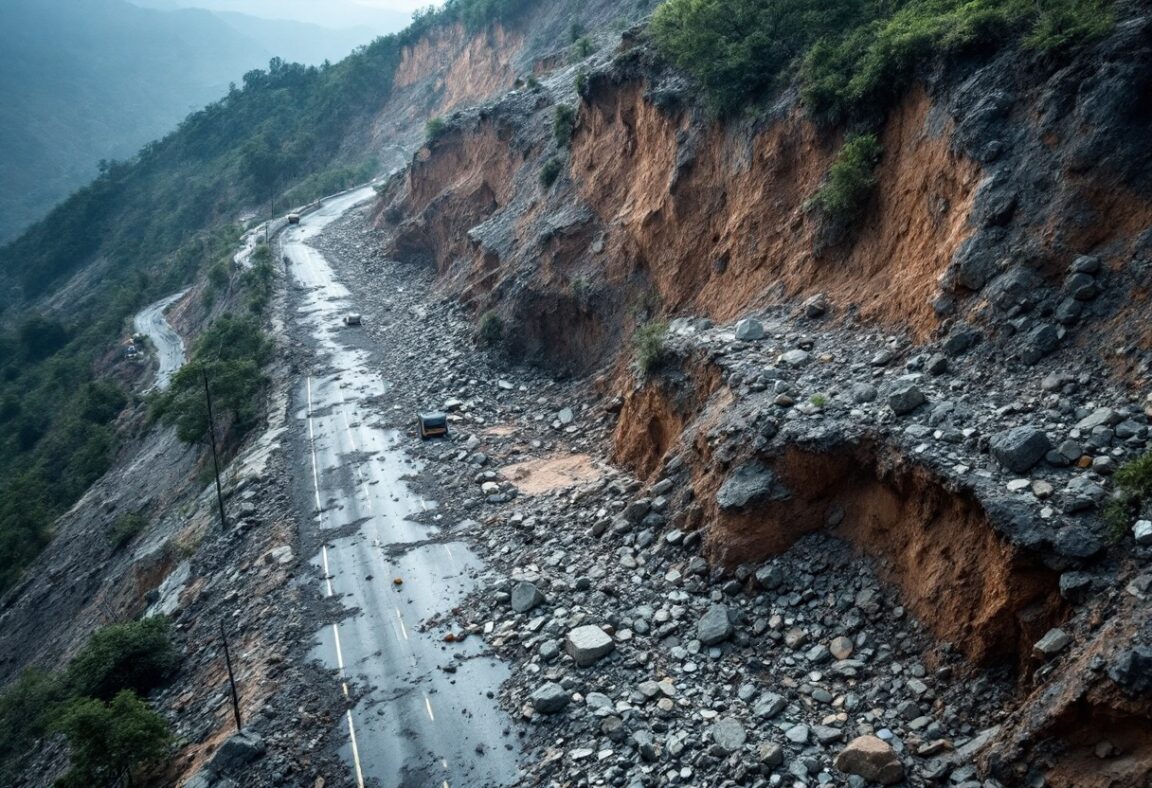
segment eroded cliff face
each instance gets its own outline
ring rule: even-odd
[[[989,460],[988,434],[1013,426],[1011,414],[1079,413],[1059,398],[1076,379],[1103,398],[1146,384],[1152,358],[1152,331],[1143,319],[1152,289],[1152,115],[1152,20],[1143,15],[1124,21],[1111,38],[1059,70],[1008,52],[926,77],[907,93],[877,129],[884,152],[864,221],[843,243],[822,245],[820,215],[809,207],[841,145],[844,130],[823,128],[789,94],[756,119],[716,121],[694,104],[690,88],[658,62],[637,35],[575,68],[553,57],[534,61],[541,84],[460,113],[383,193],[375,216],[391,255],[436,266],[441,294],[503,319],[502,347],[513,357],[576,373],[596,373],[596,386],[616,399],[615,460],[652,483],[676,465],[692,480],[673,527],[698,533],[711,564],[732,569],[779,555],[812,531],[824,530],[874,558],[911,613],[976,666],[1007,665],[1018,675],[1020,701],[996,734],[984,764],[1006,780],[1021,780],[1034,765],[1055,785],[1131,785],[1152,774],[1152,746],[1140,730],[1152,715],[1148,697],[1122,690],[1103,666],[1149,629],[1120,590],[1086,605],[1066,588],[1067,576],[1116,559],[1095,516],[1086,516],[1045,480],[1026,507],[1005,496],[1005,470],[969,472]],[[963,369],[929,396],[930,417],[905,429],[889,410],[874,416],[849,388],[853,374],[886,382],[890,356],[921,376],[930,356],[937,371]],[[683,337],[712,332],[659,373],[636,376],[627,341],[640,324],[675,318]],[[747,347],[711,328],[751,314],[771,315],[765,350],[744,368],[731,361]],[[747,467],[779,484],[780,495],[726,506],[724,488]],[[1032,647],[1055,625],[1077,634],[1076,656],[1053,668]],[[560,104],[577,110],[572,138],[554,138],[553,118]],[[1093,772],[1102,735],[1124,755]],[[496,74],[493,58],[473,51],[465,56]],[[932,440],[962,446],[931,459]],[[1052,428],[1066,429],[1082,416],[1049,417]],[[805,349],[804,362],[782,362],[789,347]],[[827,399],[843,408],[838,420],[822,416]],[[1128,579],[1140,569],[1125,563],[1113,576]],[[1094,468],[1087,454],[1064,463]],[[811,375],[806,364],[842,371]],[[548,166],[559,171],[554,183],[540,176]]]

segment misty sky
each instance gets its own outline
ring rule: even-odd
[[[362,27],[371,29],[378,33],[391,32],[406,26],[414,10],[432,5],[441,5],[443,0],[141,0],[128,0],[134,4],[147,7],[170,9],[184,7],[200,8],[212,11],[236,12],[258,17],[290,20],[334,28]]]

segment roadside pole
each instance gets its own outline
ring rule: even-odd
[[[223,622],[220,622],[220,628],[230,685],[232,703],[237,732],[242,732],[241,716],[238,699],[238,694],[232,666],[227,638]]]
[[[214,468],[215,483],[222,531],[227,531],[227,525],[221,487],[215,437],[214,420],[208,377],[206,369],[202,369],[208,414],[209,430]]]

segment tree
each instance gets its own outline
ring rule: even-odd
[[[137,622],[107,626],[97,631],[83,649],[70,663],[67,673],[68,687],[78,695],[85,695],[106,700],[125,689],[146,693],[164,682],[176,666],[178,655],[169,638],[169,624],[165,617],[150,617]]]
[[[82,698],[74,700],[64,708],[52,728],[67,735],[70,747],[72,768],[57,784],[63,788],[77,788],[108,784],[125,773],[130,773],[143,764],[161,761],[169,752],[171,736],[166,722],[131,691],[126,690],[119,693],[107,704],[95,699]]]

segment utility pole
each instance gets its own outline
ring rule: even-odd
[[[228,642],[223,622],[220,622],[220,632],[223,644],[230,685],[232,703],[237,732],[242,732],[241,716],[238,699],[238,695],[229,650]]]
[[[202,369],[208,414],[209,430],[213,459],[216,490],[222,531],[227,531],[227,525],[220,478],[215,435],[211,396],[206,368]]]

